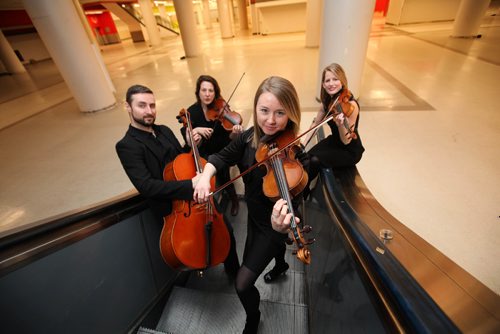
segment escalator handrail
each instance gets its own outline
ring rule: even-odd
[[[342,191],[342,187],[335,181],[334,172],[330,169],[324,169],[321,174],[324,189],[342,228],[357,249],[362,262],[368,265],[371,276],[375,278],[389,304],[401,325],[406,330],[410,329],[418,333],[435,332],[460,333],[456,326],[428,294],[385,246],[382,242],[368,227],[349,204]]]
[[[43,256],[56,251],[71,243],[75,242],[115,224],[148,208],[145,199],[133,190],[125,194],[101,203],[92,206],[79,209],[33,223],[30,227],[8,235],[0,239],[0,276],[14,270],[20,266],[33,261]]]

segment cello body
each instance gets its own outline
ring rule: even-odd
[[[163,218],[164,224],[160,238],[160,252],[165,262],[175,270],[202,270],[221,263],[228,257],[231,242],[229,233],[222,216],[216,209],[212,197],[208,202],[200,204],[192,200],[174,200],[171,214]],[[174,160],[165,167],[163,174],[163,179],[169,181],[190,180],[200,171],[206,163],[205,159],[200,158],[195,147],[192,153],[179,154]],[[211,181],[213,189],[215,186],[215,176]]]

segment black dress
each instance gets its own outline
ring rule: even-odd
[[[272,229],[271,218],[274,202],[265,196],[262,189],[263,181],[263,176],[267,174],[265,168],[256,168],[243,176],[243,181],[245,185],[245,198],[248,209],[247,237],[243,259],[243,264],[258,275],[262,272],[270,261],[278,254],[282,251],[287,235],[278,232]],[[237,164],[241,171],[246,170],[256,163],[255,157],[256,149],[252,147],[253,127],[241,134],[220,152],[210,156],[208,161],[214,165],[217,170]]]
[[[365,150],[358,132],[358,126],[360,117],[359,112],[354,129],[358,139],[352,139],[350,143],[346,145],[341,141],[338,128],[334,120],[328,121],[332,134],[319,142],[309,150],[309,155],[317,157],[322,167],[328,168],[345,167],[355,166],[361,159],[362,155]],[[351,101],[355,101],[359,105],[355,99],[351,97]],[[332,99],[336,99],[335,95]]]
[[[190,113],[192,128],[201,127],[205,127],[213,129],[213,133],[209,140],[202,139],[202,141],[198,148],[201,157],[205,159],[210,155],[218,152],[231,142],[230,136],[230,132],[224,129],[220,121],[207,121],[200,103],[195,103],[188,108],[188,112]],[[216,179],[217,183],[217,186],[224,184],[230,180],[230,175],[229,168],[217,169]],[[231,184],[224,189],[231,195],[236,196],[236,192],[233,184]],[[181,127],[181,133],[186,141],[186,127]]]
[[[201,127],[205,127],[213,129],[213,133],[209,140],[202,140],[201,144],[198,147],[199,152],[201,157],[207,159],[210,154],[216,153],[223,149],[223,148],[232,141],[229,136],[230,132],[224,129],[220,121],[207,121],[202,108],[198,102],[189,107],[187,111],[190,113],[192,128]],[[182,135],[186,140],[186,129],[184,126],[181,130]]]

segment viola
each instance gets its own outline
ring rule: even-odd
[[[267,172],[263,179],[263,192],[270,199],[275,201],[282,197],[288,204],[288,213],[292,214],[290,228],[293,237],[293,241],[297,247],[296,254],[297,258],[305,264],[309,264],[311,260],[310,252],[307,246],[315,240],[305,240],[303,236],[302,231],[296,222],[295,215],[292,204],[292,198],[298,194],[304,189],[308,182],[308,177],[307,173],[295,156],[299,148],[295,145],[285,149],[281,149],[296,139],[292,131],[287,130],[278,136],[272,139],[260,144],[256,152],[256,160],[259,162],[265,161]],[[310,226],[304,226],[304,231],[311,231]],[[281,152],[275,155],[276,150]]]
[[[354,106],[349,102],[352,96],[352,94],[349,90],[344,88],[341,92],[338,98],[330,103],[328,107],[328,114],[333,112],[335,116],[341,113],[344,114],[343,126],[347,131],[347,135],[350,135],[353,140],[358,138],[356,133],[352,129],[349,123],[348,118],[354,110]]]
[[[215,106],[207,111],[207,118],[211,120],[215,120],[220,121],[224,129],[228,131],[232,131],[234,125],[242,125],[242,118],[240,114],[236,112],[231,110],[228,103],[231,99],[233,95],[240,83],[245,73],[244,71],[235,87],[232,92],[227,102],[221,97],[217,98],[213,104]]]
[[[228,255],[230,246],[230,236],[222,216],[216,209],[212,198],[205,203],[200,204],[190,200],[174,200],[172,213],[164,218],[164,224],[160,238],[160,251],[165,262],[173,268],[179,270],[201,270],[222,263]],[[206,163],[200,156],[196,145],[193,145],[191,153],[184,153],[179,155],[164,168],[163,178],[167,181],[192,179],[197,173],[201,173]],[[177,117],[187,128],[186,133],[194,144],[191,123],[188,112],[182,109]],[[211,186],[215,188],[215,176],[211,180]]]
[[[228,131],[232,131],[234,125],[241,125],[243,120],[240,114],[236,112],[231,110],[229,106],[224,99],[221,97],[217,99],[213,102],[214,107],[206,111],[207,118],[213,121],[220,121],[224,129]]]

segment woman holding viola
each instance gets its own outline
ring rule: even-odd
[[[243,127],[239,124],[234,125],[226,129],[220,121],[214,115],[216,116],[224,112],[220,106],[220,102],[224,103],[218,83],[214,78],[208,75],[202,75],[197,79],[195,95],[198,101],[188,108],[188,112],[190,113],[193,131],[193,139],[198,146],[199,152],[201,157],[207,159],[209,155],[216,153],[225,147],[235,136],[243,131]],[[225,188],[231,201],[231,213],[234,217],[238,213],[239,203],[234,185],[232,184]],[[216,179],[218,185],[225,184],[230,178],[229,168],[219,169]],[[186,130],[184,126],[181,130],[182,135],[186,140]]]
[[[332,134],[319,142],[308,151],[310,160],[309,173],[309,180],[311,181],[318,175],[320,168],[327,168],[346,167],[353,166],[359,162],[365,149],[362,144],[358,131],[359,115],[359,105],[349,92],[347,78],[343,69],[339,64],[333,63],[325,68],[322,73],[321,106],[312,125],[313,126],[320,123],[330,113],[334,114],[334,119],[328,123],[331,129]],[[308,139],[304,140],[307,144]]]
[[[241,171],[247,170],[256,164],[256,152],[264,140],[278,136],[282,133],[290,131],[296,136],[298,132],[301,117],[298,97],[295,89],[289,81],[280,77],[269,77],[262,82],[257,91],[254,100],[253,127],[238,135],[228,146],[218,153],[210,156],[194,193],[194,199],[200,202],[206,201],[211,192],[209,180],[219,169],[238,164]],[[273,229],[272,220],[280,215],[280,210],[287,205],[281,200],[276,202],[265,196],[263,189],[263,178],[266,174],[266,168],[254,168],[243,176],[245,187],[245,198],[248,208],[247,236],[242,263],[235,282],[236,291],[245,310],[247,318],[243,333],[257,333],[261,313],[259,312],[260,295],[255,285],[256,280],[273,258],[282,256],[288,232],[285,228],[279,232]],[[297,158],[308,156],[298,153]]]

